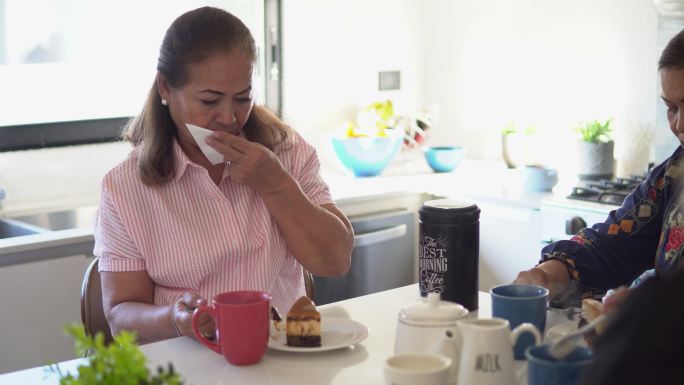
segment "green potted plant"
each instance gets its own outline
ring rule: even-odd
[[[60,376],[59,385],[113,385],[117,384],[144,385],[183,385],[183,381],[170,362],[167,368],[159,366],[155,372],[150,370],[147,365],[147,359],[139,349],[136,340],[135,334],[124,331],[114,336],[114,342],[106,346],[102,332],[93,337],[86,335],[83,325],[75,324],[66,327],[65,331],[75,339],[75,347],[78,355],[86,355],[86,363],[78,367],[76,373],[63,373],[56,364],[51,366],[52,370]]]
[[[609,179],[613,177],[614,171],[614,142],[611,137],[612,131],[612,118],[603,122],[595,120],[582,124],[575,129],[580,137],[578,148],[579,165],[578,170],[578,175],[580,179],[594,180],[601,179]]]
[[[501,131],[502,145],[502,157],[508,168],[515,168],[521,165],[525,165],[533,162],[532,154],[534,153],[534,137],[537,131],[533,125],[527,125],[524,129],[520,130],[511,122],[504,127]]]

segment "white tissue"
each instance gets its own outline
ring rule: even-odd
[[[224,162],[224,156],[206,143],[205,141],[213,132],[213,131],[197,126],[191,124],[185,123],[190,133],[198,145],[200,149],[207,159],[214,165]]]

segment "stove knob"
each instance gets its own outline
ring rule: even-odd
[[[587,224],[585,220],[578,216],[575,216],[570,219],[566,220],[565,225],[565,233],[568,235],[574,235],[578,233],[582,229],[587,227]]]

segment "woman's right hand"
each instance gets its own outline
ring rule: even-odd
[[[564,264],[557,260],[548,260],[529,270],[520,272],[514,282],[516,284],[521,284],[536,285],[544,287],[549,290],[549,298],[553,298],[557,294],[562,292],[568,285],[570,278],[568,271]]]
[[[549,280],[548,275],[545,271],[537,267],[525,271],[519,272],[516,278],[513,283],[516,284],[536,285],[539,286],[548,287]]]
[[[199,306],[207,303],[206,299],[202,298],[199,294],[192,292],[185,292],[174,304],[172,308],[172,320],[180,335],[196,338],[192,328],[192,318],[194,310]],[[207,313],[202,313],[199,318],[198,327],[201,333],[206,337],[211,338],[215,332],[215,325],[212,319]]]

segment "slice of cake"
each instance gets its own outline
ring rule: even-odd
[[[295,347],[317,347],[321,346],[321,330],[320,323],[321,319],[320,314],[316,309],[314,303],[307,298],[309,297],[301,296],[294,304],[287,314],[286,319],[286,327],[287,345]]]

